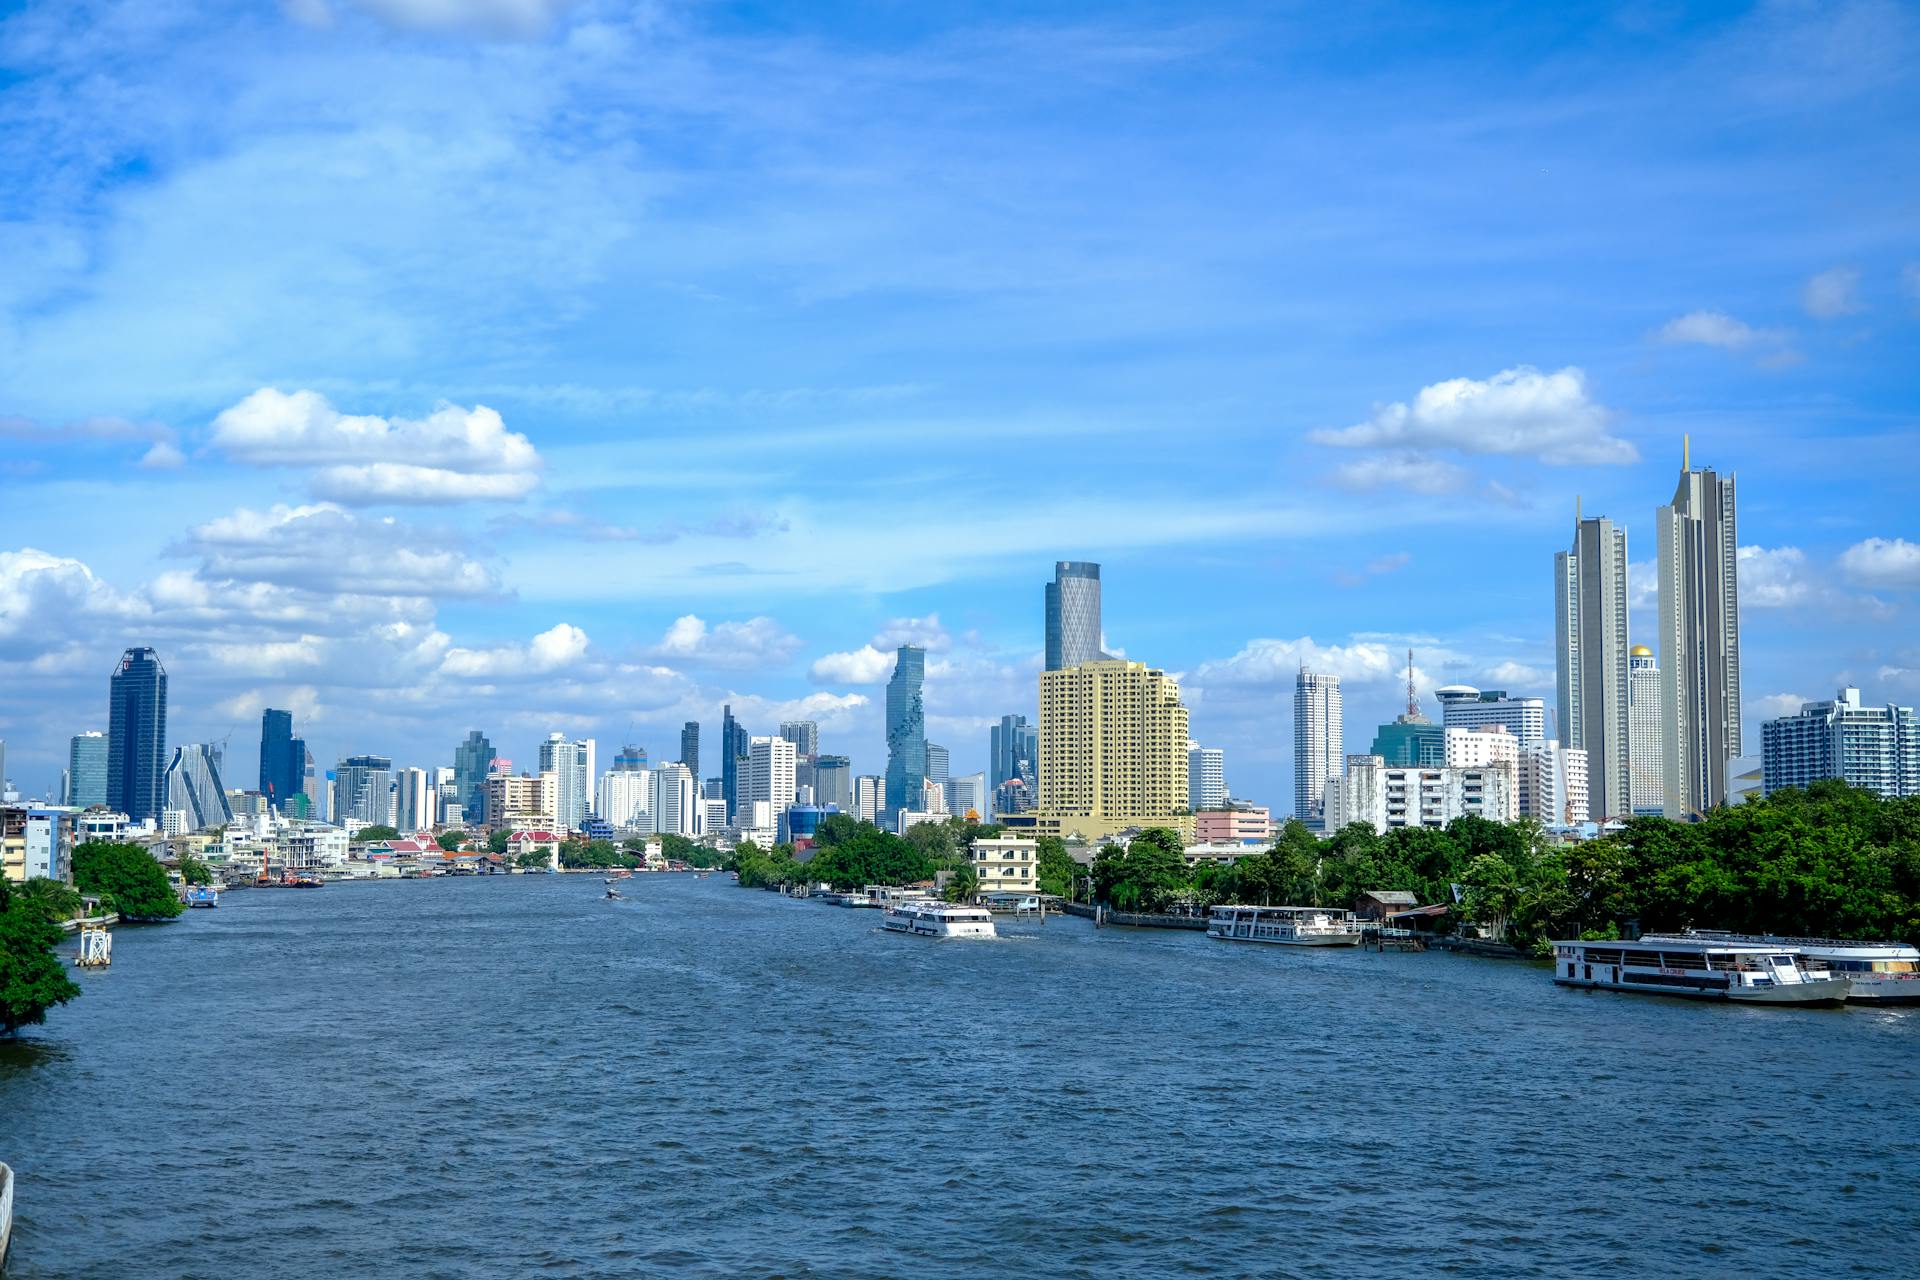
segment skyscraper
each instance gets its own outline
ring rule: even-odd
[[[1658,815],[1664,812],[1665,778],[1663,763],[1664,752],[1660,670],[1651,649],[1637,644],[1630,649],[1629,667],[1630,768],[1631,772],[1630,801],[1635,815]]]
[[[165,810],[176,810],[187,814],[183,831],[200,831],[223,826],[232,821],[232,814],[221,777],[218,748],[210,744],[184,744],[174,748],[171,759],[165,772]]]
[[[538,760],[539,773],[553,772],[556,782],[554,822],[564,831],[576,830],[588,818],[593,802],[593,739],[569,740],[557,730],[540,744]]]
[[[1316,831],[1325,827],[1325,783],[1341,776],[1345,751],[1343,702],[1339,676],[1312,672],[1303,663],[1298,670],[1294,700],[1294,815]]]
[[[1834,777],[1889,798],[1920,796],[1920,725],[1911,706],[1863,707],[1858,688],[1843,687],[1833,701],[1804,703],[1799,713],[1766,721],[1762,725],[1763,788],[1768,794],[1786,787],[1805,787],[1818,780]]]
[[[1227,788],[1224,777],[1224,753],[1222,749],[1204,747],[1197,743],[1189,743],[1187,754],[1189,807],[1194,810],[1226,808],[1228,799]]]
[[[611,766],[613,772],[640,772],[649,770],[649,758],[645,747],[629,744],[616,753]]]
[[[108,738],[101,731],[88,731],[71,738],[66,804],[82,809],[107,803]]]
[[[732,716],[730,705],[724,705],[723,710],[721,747],[722,753],[722,793],[727,803],[730,823],[738,817],[739,777],[750,745],[750,735]]]
[[[392,766],[390,758],[361,754],[343,759],[336,765],[334,787],[333,820],[336,825],[352,828],[393,825]]]
[[[107,803],[110,808],[123,813],[136,822],[159,819],[164,801],[163,777],[166,765],[167,676],[153,648],[139,647],[126,649],[111,679]]]
[[[745,806],[757,801],[768,802],[775,817],[795,802],[797,753],[793,742],[783,737],[752,737],[749,742],[745,774],[742,780],[740,802]]]
[[[1690,449],[1672,503],[1656,510],[1663,736],[1664,807],[1667,818],[1682,819],[1725,801],[1728,761],[1742,752],[1735,479],[1690,467]]]
[[[1102,612],[1100,566],[1093,562],[1056,562],[1056,581],[1045,586],[1045,670],[1057,670],[1104,658],[1101,648],[1102,632]]]
[[[797,756],[805,758],[817,755],[819,746],[819,730],[816,722],[808,720],[781,722],[779,736],[794,744]]]
[[[411,833],[430,829],[435,823],[435,793],[430,773],[416,766],[399,769],[394,778],[394,816],[392,824],[403,833]]]
[[[896,666],[886,689],[886,738],[889,752],[885,786],[885,806],[892,812],[920,809],[927,772],[927,758],[922,690],[924,671],[924,649],[904,644],[897,649]]]
[[[698,721],[688,721],[683,724],[680,742],[680,763],[685,765],[690,775],[697,783],[700,778],[699,755],[700,726]]]
[[[942,787],[950,779],[950,753],[945,746],[931,742],[926,742],[926,778]]]
[[[1577,519],[1573,546],[1555,556],[1557,683],[1560,738],[1570,747],[1587,752],[1590,806],[1596,819],[1626,816],[1631,813],[1628,654],[1627,535],[1606,517]]]
[[[304,780],[305,743],[292,735],[292,712],[268,708],[263,711],[259,775],[259,790],[270,806],[284,811],[291,797],[301,792]]]
[[[815,761],[815,789],[814,802],[821,807],[835,806],[843,813],[853,813],[853,779],[849,757],[842,755],[819,755]]]
[[[474,729],[456,749],[454,761],[454,779],[465,819],[469,824],[478,824],[486,812],[486,781],[494,759],[494,749],[489,739],[480,731]]]
[[[1136,662],[1109,659],[1040,674],[1039,759],[1040,790],[1035,832],[1045,835],[1078,834],[1095,841],[1132,826],[1173,828],[1190,835],[1187,755],[1189,714],[1181,702],[1177,683],[1165,673]]]
[[[1505,690],[1482,690],[1466,685],[1450,685],[1434,690],[1441,709],[1443,727],[1468,729],[1499,725],[1513,735],[1522,751],[1539,747],[1545,741],[1546,713],[1544,699],[1532,697],[1510,697]]]
[[[1023,714],[1002,715],[999,723],[991,728],[988,776],[990,792],[997,796],[1003,784],[1012,779],[1021,779],[1030,794],[1037,790],[1036,760],[1037,756],[1037,729],[1029,723]]]

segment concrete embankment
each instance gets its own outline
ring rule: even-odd
[[[1204,931],[1209,923],[1205,917],[1180,916],[1150,913],[1129,913],[1075,903],[1064,903],[1061,908],[1068,914],[1095,921],[1102,924],[1141,928],[1162,928]]]
[[[69,934],[77,933],[84,925],[92,925],[111,926],[120,922],[120,916],[116,913],[109,913],[101,916],[67,920],[60,923],[62,930]]]

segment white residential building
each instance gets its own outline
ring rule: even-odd
[[[1472,815],[1492,821],[1511,821],[1518,811],[1514,771],[1507,765],[1457,768],[1386,765],[1383,756],[1349,754],[1344,778],[1328,789],[1330,831],[1357,822],[1368,824],[1381,834],[1398,827],[1443,828],[1457,817]]]
[[[1635,815],[1659,815],[1663,813],[1665,784],[1661,678],[1656,658],[1648,646],[1632,646],[1629,661],[1629,712],[1630,802]]]
[[[1309,671],[1303,663],[1298,672],[1293,706],[1294,720],[1295,816],[1314,829],[1325,829],[1325,795],[1328,782],[1340,778],[1344,751],[1344,724],[1341,685],[1337,676]]]
[[[767,802],[769,819],[766,823],[753,822],[753,826],[772,826],[771,814],[785,810],[795,802],[797,779],[797,753],[795,743],[783,737],[771,736],[753,736],[749,741],[744,768],[738,778],[737,809],[743,809],[751,802]]]
[[[699,834],[705,835],[723,832],[728,826],[725,800],[715,797],[700,799],[697,810],[700,817],[700,825]]]
[[[660,834],[674,834],[691,837],[701,834],[703,827],[698,783],[683,763],[673,762],[662,764],[648,772],[650,792],[646,817],[649,829]],[[723,826],[725,801],[717,799],[709,802],[719,810]]]
[[[1008,837],[975,840],[969,847],[969,856],[976,875],[979,894],[1006,893],[1034,893],[1038,890],[1037,867],[1037,841]]]
[[[922,792],[923,799],[921,809],[927,813],[943,817],[948,815],[945,786],[943,782],[928,778],[923,781]]]
[[[1471,729],[1448,727],[1445,732],[1445,762],[1448,767],[1461,768],[1499,766],[1517,767],[1521,747],[1520,741],[1502,724],[1495,723]]]
[[[1520,815],[1535,818],[1548,826],[1575,826],[1591,820],[1587,753],[1582,749],[1565,747],[1556,740],[1549,740],[1536,749],[1523,754],[1520,763]]]
[[[1503,690],[1482,690],[1466,685],[1453,685],[1438,688],[1434,693],[1441,709],[1442,725],[1449,729],[1470,729],[1500,725],[1513,735],[1522,750],[1531,749],[1545,740],[1546,712],[1544,699],[1532,697],[1511,697]]]
[[[405,834],[430,829],[435,825],[437,816],[437,793],[431,774],[426,770],[415,767],[403,767],[395,773],[394,827]]]
[[[593,797],[595,743],[593,739],[568,740],[561,732],[553,732],[539,747],[539,770],[543,773],[553,773],[555,780],[555,800],[554,821],[564,832],[576,830],[590,815]]]
[[[650,818],[653,808],[653,771],[645,769],[609,770],[600,776],[595,811],[597,816],[619,829],[654,830]]]
[[[1206,748],[1195,742],[1189,742],[1188,752],[1189,802],[1190,809],[1217,809],[1225,806],[1228,796],[1224,773],[1224,751],[1218,748]]]
[[[854,780],[853,814],[859,819],[868,822],[875,822],[879,814],[885,807],[885,778],[877,775],[859,775]]]

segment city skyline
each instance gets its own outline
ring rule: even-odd
[[[200,28],[89,24],[31,4],[16,22],[9,134],[33,268],[0,294],[0,453],[12,518],[0,554],[0,738],[21,791],[55,794],[75,734],[108,729],[101,683],[124,646],[155,647],[173,680],[167,744],[229,742],[228,783],[265,707],[290,710],[321,766],[358,753],[429,765],[476,726],[526,768],[546,734],[644,744],[662,760],[686,720],[717,729],[723,704],[754,734],[805,719],[863,775],[884,762],[883,687],[898,643],[926,648],[926,730],[963,776],[985,767],[991,725],[1036,710],[1044,585],[1059,560],[1101,563],[1104,646],[1178,676],[1197,740],[1223,748],[1235,791],[1287,809],[1297,666],[1340,676],[1352,751],[1395,714],[1409,646],[1423,697],[1452,682],[1553,699],[1554,632],[1538,586],[1577,496],[1628,530],[1632,645],[1653,638],[1656,526],[1686,434],[1697,462],[1740,477],[1741,746],[1757,751],[1759,723],[1850,684],[1872,704],[1920,702],[1920,652],[1911,640],[1920,558],[1910,521],[1920,249],[1910,231],[1911,178],[1873,143],[1914,122],[1913,15],[1867,4],[1611,21],[1503,10],[1499,39],[1465,6],[1368,40],[1381,63],[1347,57],[1348,14],[1302,29],[1280,14],[1174,26],[1153,13],[1027,14],[1016,28],[929,12],[909,23],[798,34],[737,31],[694,13],[643,31],[571,9],[505,43],[454,28],[397,38],[363,14],[322,31],[274,14]],[[929,58],[993,106],[964,129],[908,64]],[[668,120],[644,164],[579,122],[635,114]],[[881,463],[882,446],[920,434],[971,446]],[[445,91],[483,84],[485,105],[457,121],[439,109]],[[117,106],[176,92],[173,129]],[[655,57],[693,71],[669,88],[628,72]],[[1190,137],[1234,149],[1233,164],[1193,166]],[[417,265],[420,234],[446,246],[437,273]],[[1120,147],[1113,111],[1151,118]],[[935,173],[893,163],[903,153],[942,156]],[[651,198],[662,175],[695,206]],[[697,122],[698,154],[665,135]],[[376,86],[342,106],[330,86]]]

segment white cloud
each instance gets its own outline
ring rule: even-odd
[[[336,19],[334,3],[346,4],[396,28],[435,32],[467,32],[486,36],[524,38],[536,36],[548,30],[561,12],[572,6],[575,0],[282,0],[283,11],[293,20],[315,28],[331,27]]]
[[[507,430],[498,412],[481,405],[468,409],[444,403],[422,420],[341,414],[320,393],[306,390],[289,393],[263,387],[215,417],[209,444],[231,459],[256,466],[301,466],[318,468],[312,482],[316,493],[344,503],[485,501],[520,498],[535,486],[543,462],[526,436]]]
[[[730,621],[711,626],[696,615],[688,614],[676,619],[653,649],[656,656],[720,667],[751,668],[779,666],[787,662],[801,645],[800,640],[783,629],[770,617],[760,616],[744,621]]]
[[[1846,549],[1840,556],[1840,566],[1850,580],[1864,586],[1903,590],[1920,590],[1920,545],[1898,537],[1891,539],[1871,537]]]
[[[102,624],[118,624],[143,618],[149,612],[143,602],[114,590],[95,576],[84,562],[28,548],[0,553],[0,659],[31,658],[60,648],[62,643]]]
[[[937,612],[923,617],[903,617],[890,619],[874,637],[872,647],[884,650],[896,649],[903,645],[919,646],[929,652],[943,652],[951,648],[951,637],[941,623]]]
[[[1405,679],[1405,655],[1401,648],[1377,642],[1361,642],[1348,645],[1322,645],[1306,636],[1293,640],[1255,638],[1230,658],[1203,662],[1189,676],[1196,685],[1284,685],[1291,687],[1303,662],[1311,670],[1339,676],[1343,682],[1372,683],[1401,681]]]
[[[571,624],[561,623],[535,636],[527,645],[508,645],[482,649],[451,648],[446,653],[439,668],[446,675],[464,678],[493,678],[547,674],[572,665],[586,655],[589,641],[585,631]]]
[[[433,546],[431,537],[390,518],[368,518],[326,502],[299,506],[277,505],[263,513],[243,508],[193,528],[174,552],[200,556],[202,576],[218,581],[257,582],[324,593],[379,596],[476,597],[495,594],[500,589],[486,569],[452,548]]]
[[[1695,311],[1669,321],[1656,335],[1660,341],[1672,344],[1699,344],[1730,350],[1739,350],[1759,342],[1771,340],[1771,336],[1725,313],[1713,311]]]
[[[1553,686],[1557,678],[1555,672],[1506,659],[1492,667],[1485,672],[1487,682],[1490,686],[1507,688],[1511,692],[1526,695],[1526,691],[1547,689]]]
[[[826,654],[812,663],[808,675],[815,683],[865,685],[883,683],[891,676],[896,656],[890,652],[882,652],[870,644],[853,651]]]
[[[184,465],[186,460],[183,451],[176,445],[167,441],[160,441],[153,444],[142,457],[138,465],[143,469],[154,470],[176,469]]]
[[[1820,318],[1832,318],[1859,312],[1862,308],[1858,295],[1860,273],[1857,269],[1842,266],[1817,274],[1808,280],[1803,291],[1803,306],[1809,315]]]
[[[1353,493],[1387,489],[1427,495],[1436,495],[1461,492],[1471,484],[1471,474],[1465,467],[1416,451],[1406,451],[1361,458],[1338,466],[1333,473],[1334,484]]]
[[[1632,443],[1609,434],[1610,412],[1590,398],[1583,370],[1571,366],[1549,374],[1529,366],[1518,366],[1484,379],[1454,378],[1422,388],[1410,403],[1398,402],[1378,407],[1368,421],[1343,429],[1320,429],[1309,434],[1315,442],[1340,447],[1446,448],[1466,453],[1532,457],[1549,464],[1628,464],[1639,457]]]
[[[1656,559],[1629,563],[1627,577],[1629,611],[1657,608],[1658,600],[1658,564]]]
[[[1807,562],[1804,553],[1796,547],[1764,548],[1756,545],[1738,548],[1738,568],[1741,605],[1748,608],[1775,608],[1796,606],[1808,602],[1814,594],[1814,585],[1807,574]]]
[[[1798,713],[1803,705],[1810,700],[1798,694],[1783,693],[1762,696],[1752,701],[1750,706],[1759,712],[1761,719],[1770,719]]]

